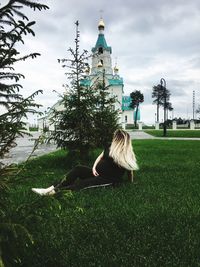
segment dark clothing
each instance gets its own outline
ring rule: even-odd
[[[84,166],[78,166],[74,167],[71,171],[69,171],[65,177],[59,184],[55,185],[54,184],[55,189],[59,189],[63,188],[71,190],[80,190],[87,187],[97,185],[111,184],[114,185],[118,184],[122,181],[122,177],[125,173],[125,169],[117,165],[109,155],[109,147],[105,148],[104,153],[102,158],[98,163],[96,167],[96,170],[99,175],[100,176],[94,176],[91,168]]]
[[[108,184],[113,184],[114,181],[111,180],[104,177],[98,176],[94,176],[92,172],[92,169],[86,166],[82,166],[80,165],[75,167],[71,170],[71,171],[67,173],[66,177],[58,184],[54,185],[55,189],[55,190],[60,189],[66,189],[70,190],[77,191],[90,186]]]
[[[106,147],[104,151],[103,157],[102,158],[99,162],[96,167],[96,170],[100,176],[106,177],[106,178],[114,180],[117,182],[120,182],[122,177],[124,174],[126,170],[125,168],[121,167],[114,162],[113,157],[112,159],[109,155],[109,147]]]

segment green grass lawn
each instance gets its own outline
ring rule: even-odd
[[[10,189],[7,201],[7,217],[17,224],[22,224],[27,228],[33,239],[32,245],[28,243],[22,244],[20,235],[11,240],[18,248],[18,263],[12,263],[11,266],[38,267],[55,266],[64,267],[81,266],[145,267],[143,266],[173,267],[200,266],[200,239],[199,235],[200,231],[200,141],[135,140],[133,144],[141,168],[135,175],[135,184],[126,183],[118,188],[91,189],[71,194],[65,190],[55,196],[41,197],[31,192],[31,187],[49,186],[54,180],[59,180],[68,169],[68,164],[65,152],[58,151],[31,161],[26,168],[25,172],[16,186]]]
[[[167,130],[167,137],[175,137],[196,138],[200,138],[200,130]],[[163,130],[145,130],[145,132],[156,137],[163,137]]]

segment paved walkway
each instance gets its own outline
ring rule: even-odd
[[[10,153],[4,159],[0,159],[0,163],[1,162],[5,164],[8,165],[12,163],[16,163],[17,164],[26,160],[31,153],[34,145],[35,139],[39,137],[40,133],[36,132],[34,134],[33,132],[33,137],[28,137],[18,138],[16,142],[17,142],[17,146],[11,149]],[[128,131],[130,135],[132,140],[139,139],[147,139],[168,140],[196,140],[200,141],[200,138],[175,138],[165,137],[167,138],[161,137],[155,137],[143,131]],[[57,149],[56,145],[52,144],[43,144],[38,146],[38,147],[35,151],[32,156],[32,158],[45,154],[55,151]]]
[[[12,163],[16,163],[17,164],[26,160],[31,153],[33,149],[35,141],[35,139],[37,139],[39,137],[40,133],[36,132],[32,134],[34,136],[32,137],[26,136],[22,138],[22,137],[16,139],[17,146],[11,149],[9,153],[4,159],[0,159],[0,161],[4,164],[8,165]],[[52,144],[40,144],[37,149],[36,149],[32,155],[32,158],[45,154],[49,153],[56,150],[56,145]]]
[[[191,138],[175,137],[156,137],[149,134],[143,131],[128,131],[131,137],[131,139],[149,139],[166,140],[189,140],[200,141],[200,138]]]
[[[131,139],[134,139],[132,140],[137,139],[155,139],[157,138],[151,135],[146,133],[147,132],[141,131],[128,131],[131,137]]]

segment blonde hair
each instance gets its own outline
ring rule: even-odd
[[[137,170],[138,168],[135,155],[133,151],[130,135],[125,131],[120,129],[119,129],[117,130],[116,130],[113,136],[113,139],[110,148],[109,156],[113,158],[114,162],[120,166],[128,170]]]

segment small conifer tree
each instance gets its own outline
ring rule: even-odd
[[[76,155],[76,159],[83,161],[86,159],[91,148],[93,148],[95,143],[94,119],[94,114],[98,99],[91,89],[89,85],[85,84],[85,72],[88,67],[88,62],[87,64],[88,57],[88,53],[85,49],[81,54],[79,46],[80,40],[79,23],[80,22],[76,21],[76,26],[75,49],[69,48],[69,51],[71,55],[71,59],[59,59],[58,61],[63,64],[62,66],[68,70],[66,74],[70,84],[66,86],[67,90],[62,98],[61,103],[63,106],[63,110],[54,110],[54,114],[52,119],[56,125],[56,129],[53,135],[59,147],[61,147],[65,149],[69,149],[70,154]]]
[[[64,108],[61,110],[54,110],[54,114],[51,120],[56,124],[56,129],[53,136],[59,146],[65,149],[69,149],[71,160],[74,156],[77,163],[77,159],[82,162],[86,160],[89,153],[92,148],[102,146],[111,141],[114,130],[117,128],[118,112],[113,109],[116,99],[114,96],[110,96],[108,89],[105,85],[105,74],[104,72],[101,80],[97,79],[92,85],[90,80],[85,76],[85,72],[89,67],[87,62],[89,57],[86,50],[80,53],[79,45],[80,39],[79,24],[77,20],[76,25],[75,49],[69,48],[69,51],[71,55],[71,59],[60,59],[59,62],[63,64],[63,67],[69,69],[66,74],[70,84],[66,86],[67,90],[60,103]]]

